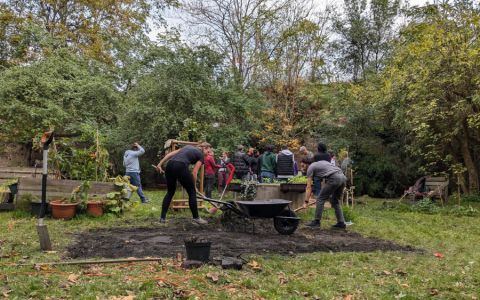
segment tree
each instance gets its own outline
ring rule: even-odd
[[[188,20],[191,25],[197,28],[196,35],[202,39],[208,41],[219,51],[227,57],[237,84],[247,87],[252,82],[257,64],[256,57],[260,50],[260,39],[262,34],[272,29],[272,21],[278,16],[278,12],[287,8],[288,1],[249,0],[245,1],[239,0],[195,0],[193,1],[183,1],[183,9],[191,16]]]
[[[4,141],[23,143],[31,142],[32,138],[50,128],[61,131],[72,130],[84,123],[89,122],[100,125],[114,125],[116,121],[118,110],[121,100],[118,91],[115,89],[113,79],[103,74],[102,65],[84,59],[63,49],[54,53],[48,58],[27,66],[18,66],[7,69],[0,73],[0,135],[4,136]]]
[[[248,94],[231,82],[223,66],[223,57],[218,53],[206,47],[189,48],[181,44],[171,44],[167,46],[152,47],[147,55],[148,61],[142,70],[143,75],[137,78],[135,85],[125,94],[128,100],[119,121],[119,126],[109,134],[111,148],[121,149],[133,141],[139,141],[149,149],[148,156],[155,157],[159,151],[163,151],[163,144],[167,139],[178,138],[194,141],[203,140],[208,141],[217,147],[228,149],[240,142],[246,142],[249,136],[249,132],[255,125],[261,110],[262,104],[254,94]]]
[[[340,69],[350,75],[354,81],[365,80],[369,72],[377,73],[381,70],[391,48],[392,42],[396,35],[394,26],[396,18],[399,14],[400,0],[372,0],[368,3],[367,0],[344,0],[344,16],[337,16],[333,23],[334,32],[339,36],[338,40],[334,42],[333,47],[339,51],[337,62]]]
[[[0,33],[3,49],[3,60],[18,57],[21,52],[24,58],[31,56],[44,56],[46,52],[62,47],[68,47],[78,53],[87,57],[106,62],[112,62],[112,56],[114,52],[115,39],[127,39],[143,34],[148,28],[146,20],[149,15],[155,14],[167,5],[172,4],[173,0],[158,1],[142,0],[120,0],[110,1],[96,0],[92,1],[64,0],[8,0],[0,4]],[[40,37],[41,41],[47,37],[54,43],[44,44],[31,32],[31,28],[44,31]]]
[[[422,158],[425,163],[423,170],[430,172],[449,172],[459,177],[460,184],[464,193],[478,192],[480,184],[479,144],[480,140],[480,84],[480,62],[478,33],[480,29],[480,15],[479,6],[468,1],[453,1],[455,2],[429,6],[415,13],[413,21],[402,31],[402,35],[389,66],[382,74],[383,80],[382,87],[385,92],[385,99],[394,110],[394,125],[403,128],[411,140],[408,146],[413,154]]]

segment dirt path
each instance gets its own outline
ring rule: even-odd
[[[287,236],[278,234],[273,228],[271,220],[260,220],[255,222],[255,233],[228,232],[223,229],[220,224],[211,224],[201,227],[195,226],[185,219],[174,219],[166,226],[162,227],[154,223],[149,228],[119,228],[103,229],[75,234],[75,242],[68,248],[68,257],[75,258],[104,257],[109,258],[157,256],[162,257],[173,257],[179,252],[184,253],[184,240],[189,237],[196,236],[209,239],[212,243],[211,257],[226,255],[235,256],[242,254],[265,254],[274,253],[284,255],[300,253],[353,251],[354,252],[385,251],[420,251],[410,246],[402,246],[390,241],[373,238],[366,238],[357,233],[340,230],[317,229],[299,228],[293,235]]]

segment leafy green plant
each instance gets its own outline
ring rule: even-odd
[[[430,214],[434,214],[439,212],[440,208],[429,198],[423,198],[423,199],[414,204],[411,208],[412,211],[420,212]]]
[[[461,201],[464,202],[480,202],[480,194],[467,194],[469,195],[465,195],[461,196]]]
[[[248,178],[244,180],[243,179],[241,186],[240,198],[244,201],[251,201],[255,199],[257,191],[257,186],[258,182],[256,179],[252,178]]]
[[[307,178],[306,176],[298,175],[290,178],[289,178],[287,182],[289,183],[300,184],[306,184],[307,182]]]
[[[71,194],[70,201],[72,203],[80,203],[80,205],[82,209],[86,208],[87,203],[88,199],[88,193],[91,187],[91,183],[88,181],[83,181],[81,185],[78,186],[73,190]]]
[[[130,198],[131,194],[137,190],[137,187],[131,184],[129,176],[119,176],[110,179],[115,184],[116,192],[111,192],[106,195],[106,199],[104,202],[105,206],[104,207],[106,213],[110,213],[119,214],[121,213],[131,205],[127,200]]]
[[[457,216],[478,216],[479,214],[479,210],[469,205],[470,206],[466,206],[456,205],[447,209],[446,207],[445,211],[448,215],[449,214]]]

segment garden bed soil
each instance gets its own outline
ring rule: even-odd
[[[301,253],[324,252],[359,252],[382,251],[420,252],[422,251],[411,246],[403,246],[390,241],[373,238],[368,238],[354,232],[331,229],[320,229],[299,228],[293,235],[287,236],[278,234],[273,228],[272,220],[255,220],[255,233],[235,232],[226,231],[218,222],[201,227],[191,224],[190,219],[171,219],[164,227],[152,221],[152,227],[141,227],[99,229],[75,234],[75,241],[68,249],[67,257],[72,258],[83,258],[100,257],[111,258],[134,257],[174,257],[178,253],[185,253],[184,240],[193,236],[205,238],[212,242],[211,251],[211,257],[220,256],[235,256],[252,254],[265,255],[271,254],[292,255]]]

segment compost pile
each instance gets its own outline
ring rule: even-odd
[[[292,235],[287,236],[278,234],[273,228],[270,220],[254,220],[255,233],[235,232],[226,229],[212,220],[209,225],[200,227],[192,224],[189,219],[171,219],[167,226],[159,226],[158,223],[152,221],[152,226],[146,227],[99,229],[75,234],[75,241],[68,249],[67,256],[71,258],[82,258],[99,257],[112,258],[158,256],[163,257],[174,257],[178,253],[185,253],[184,241],[194,237],[203,237],[212,242],[211,249],[211,256],[235,256],[252,254],[267,255],[271,254],[292,255],[303,253],[354,251],[352,252],[390,251],[419,252],[420,250],[410,246],[404,246],[388,241],[375,238],[368,238],[353,232],[326,229],[316,230],[301,228]]]

